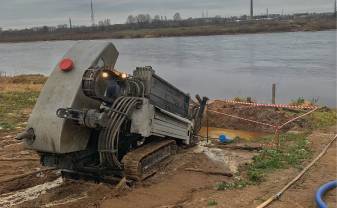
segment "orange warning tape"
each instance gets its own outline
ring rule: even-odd
[[[319,107],[315,107],[315,108],[303,114],[291,119],[291,120],[288,121],[282,124],[278,127],[280,129],[284,127],[286,125],[305,116],[310,114],[319,109]]]
[[[211,112],[224,115],[230,117],[235,118],[237,119],[246,121],[262,125],[268,126],[273,128],[277,128],[277,126],[275,125],[270,124],[262,122],[249,119],[241,117],[228,114],[222,112],[216,111],[209,109],[207,109],[207,112]]]
[[[248,105],[258,107],[268,107],[281,108],[298,109],[314,109],[318,106],[298,106],[294,105],[280,104],[263,104],[255,103],[241,102],[230,100],[214,100],[217,101],[223,102],[227,103],[234,104]]]
[[[211,112],[224,115],[230,117],[235,118],[241,120],[247,121],[249,122],[258,124],[271,127],[273,128],[275,132],[274,135],[274,140],[277,140],[278,142],[278,146],[280,145],[280,141],[279,136],[280,131],[283,127],[292,122],[312,113],[318,109],[320,108],[316,106],[313,107],[315,108],[309,109],[311,110],[307,112],[291,119],[282,124],[275,125],[262,122],[245,118],[224,113],[223,112],[215,111],[211,109],[207,108],[207,112]],[[268,107],[270,107],[269,105]],[[302,109],[304,109],[303,107]]]

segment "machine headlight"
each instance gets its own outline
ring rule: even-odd
[[[109,77],[109,73],[108,72],[104,72],[101,74],[102,78],[106,78],[105,79]]]
[[[122,79],[126,79],[128,77],[127,73],[122,73],[121,76]]]

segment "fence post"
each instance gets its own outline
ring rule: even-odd
[[[272,85],[272,104],[275,104],[276,102],[276,85],[274,82]]]
[[[208,104],[206,104],[206,142],[208,145],[209,137],[209,130],[208,115]]]

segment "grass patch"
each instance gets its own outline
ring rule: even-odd
[[[253,101],[251,97],[240,97],[238,96],[234,98],[233,101],[238,102],[245,102],[252,103]]]
[[[291,103],[291,105],[303,105],[305,103],[305,99],[302,97],[297,98],[296,100],[292,100]]]
[[[15,126],[13,124],[4,122],[0,122],[0,130],[10,130],[15,128]]]
[[[225,190],[240,189],[245,187],[250,184],[245,180],[239,179],[241,180],[237,180],[231,183],[227,183],[223,182],[217,183],[215,188],[217,189],[215,190],[221,191]]]
[[[39,92],[0,92],[0,129],[9,130],[14,129],[20,121],[21,122],[25,121],[29,118],[28,117],[27,113],[23,112],[24,109],[31,109],[34,105],[36,102]]]
[[[215,206],[219,204],[215,201],[216,200],[211,199],[209,201],[208,199],[207,206]]]
[[[262,181],[267,173],[278,169],[292,167],[298,168],[302,168],[301,163],[306,159],[310,158],[312,153],[310,147],[309,142],[307,139],[307,134],[293,134],[288,133],[280,135],[280,138],[282,146],[278,149],[274,148],[270,148],[262,150],[261,153],[253,158],[253,163],[248,166],[247,175],[250,182],[257,183]]]
[[[247,186],[257,184],[264,181],[266,175],[271,172],[280,169],[292,167],[302,169],[303,167],[302,165],[304,161],[312,156],[310,144],[307,138],[310,133],[309,132],[300,134],[289,133],[281,134],[280,137],[281,147],[277,149],[278,148],[266,148],[260,151],[260,154],[254,157],[252,163],[242,168],[239,172],[243,173],[243,177],[237,178],[233,182],[229,183],[222,182],[215,184],[215,189],[219,191],[237,189],[245,188]],[[270,143],[274,139],[274,135],[267,135],[256,139],[255,138],[254,142],[265,143]]]
[[[337,114],[336,110],[332,110],[323,108],[323,109],[320,110],[313,113],[310,117],[310,122],[313,128],[316,129],[326,128],[331,126],[336,125],[337,121]]]

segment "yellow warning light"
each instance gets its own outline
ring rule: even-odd
[[[127,73],[122,73],[121,76],[121,78],[126,79],[128,77]]]
[[[108,78],[109,77],[109,73],[105,72],[103,72],[102,75],[103,78]]]

